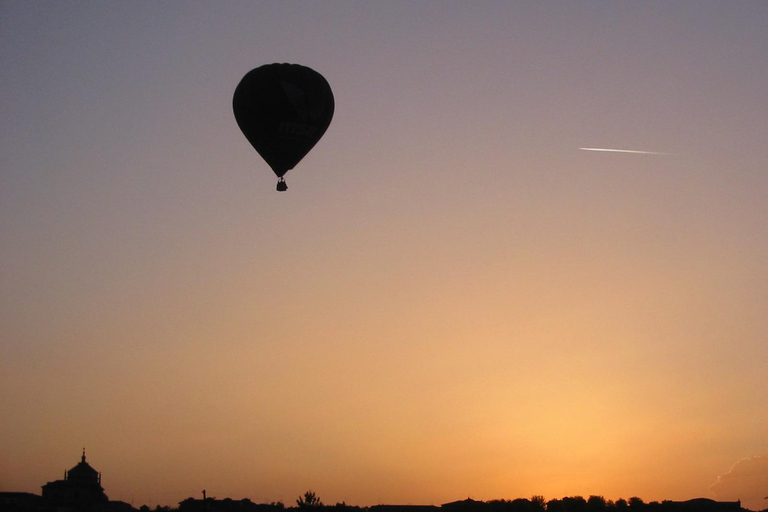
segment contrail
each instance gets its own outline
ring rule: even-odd
[[[645,151],[635,150],[619,149],[601,148],[593,148],[583,147],[578,149],[586,151],[608,152],[623,153],[639,154],[656,155],[663,155],[667,153],[659,152]]]

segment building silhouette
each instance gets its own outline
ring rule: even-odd
[[[64,473],[64,479],[50,482],[42,486],[42,499],[50,506],[57,508],[69,508],[81,510],[92,508],[96,505],[107,503],[109,500],[101,484],[101,474],[86,462],[85,448],[83,450],[81,460],[77,465]]]
[[[101,483],[101,474],[86,461],[85,449],[83,451],[80,462],[70,469],[65,471],[63,479],[49,482],[42,486],[42,496],[25,492],[0,492],[0,512],[139,512],[128,503],[120,501],[110,501],[105,493]]]
[[[282,503],[256,504],[246,498],[241,500],[208,498],[203,490],[203,499],[188,498],[180,502],[178,508],[157,506],[154,512],[281,512],[301,510],[337,512],[749,512],[741,507],[741,501],[724,502],[703,498],[692,499],[687,501],[668,501],[645,503],[639,498],[631,498],[628,503],[622,499],[614,503],[599,496],[592,496],[587,500],[580,496],[566,497],[545,502],[540,495],[529,499],[478,501],[469,498],[440,505],[376,505],[368,507],[351,506],[341,503],[331,506],[317,505],[313,506],[285,507]],[[0,512],[140,512],[131,505],[121,501],[110,501],[102,486],[101,474],[86,461],[84,448],[80,462],[65,472],[63,479],[49,482],[42,486],[42,496],[26,492],[0,492]],[[141,512],[148,512],[150,507],[142,506]]]

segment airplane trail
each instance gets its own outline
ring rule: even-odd
[[[605,148],[601,148],[581,147],[580,150],[589,151],[604,152],[627,153],[636,154],[659,155],[663,155],[667,153],[659,152],[645,151],[637,150],[617,149]]]

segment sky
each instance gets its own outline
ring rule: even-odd
[[[354,1],[93,2],[7,0],[0,2],[0,406],[0,490],[35,492],[79,462],[83,446],[111,499],[155,507],[202,495],[291,504],[310,488],[327,504],[439,504],[451,501],[601,495],[610,498],[739,500],[752,511],[768,507],[768,155],[768,2],[762,1]],[[276,177],[239,131],[232,112],[232,93],[246,71],[273,62],[301,63],[323,74],[333,89],[337,108],[331,126],[312,152],[287,174],[288,192],[275,192]],[[586,151],[580,148],[618,149],[648,153]]]

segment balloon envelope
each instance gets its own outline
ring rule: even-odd
[[[276,63],[258,67],[247,73],[236,88],[233,99],[233,108],[236,121],[246,138],[272,169],[279,178],[296,165],[314,146],[327,130],[333,116],[335,104],[331,88],[323,76],[308,67],[295,64]]]

